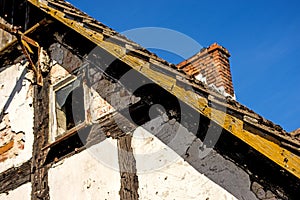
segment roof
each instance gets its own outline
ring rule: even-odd
[[[300,178],[300,140],[294,135],[288,133],[279,126],[264,118],[238,102],[230,98],[226,98],[191,76],[189,76],[172,64],[162,59],[136,43],[128,39],[107,26],[99,22],[73,6],[69,3],[61,0],[27,0],[32,4],[51,16],[80,34],[142,74],[184,102],[204,116],[215,122],[224,129],[231,133],[283,168],[299,178]],[[226,107],[226,112],[218,107]],[[193,90],[187,89],[192,88]]]

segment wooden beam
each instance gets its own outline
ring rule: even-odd
[[[31,160],[30,160],[17,167],[13,167],[1,173],[0,174],[0,193],[5,193],[15,189],[24,184],[28,182],[30,182],[31,172]]]
[[[134,157],[132,146],[132,134],[128,134],[118,139],[118,155],[119,165],[121,180],[121,187],[119,192],[120,196],[120,200],[138,200],[139,196],[138,191],[139,185],[136,166],[136,161]]]
[[[83,123],[81,123],[74,127],[69,130],[68,130],[60,137],[55,140],[55,142],[53,142],[49,144],[48,144],[41,149],[43,152],[45,149],[52,148],[50,147],[54,146],[62,141],[67,139],[74,135],[79,131],[84,128],[88,126],[87,125],[84,121]]]
[[[33,32],[40,27],[45,25],[48,24],[52,23],[53,21],[45,19],[42,20],[36,24],[34,25],[30,28],[24,32],[24,35],[27,35]],[[15,45],[18,41],[16,38],[14,39],[9,43],[3,47],[0,51],[0,54],[10,47],[11,46]]]

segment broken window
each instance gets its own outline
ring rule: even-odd
[[[102,98],[100,94],[88,85],[90,80],[86,79],[89,69],[84,66],[73,73],[77,75],[70,74],[66,77],[53,85],[50,88],[49,104],[50,108],[49,112],[49,145],[61,139],[69,137],[69,136],[77,133],[81,130],[85,128],[93,123],[97,123],[97,119],[98,120],[105,115],[114,111],[114,109],[106,100]]]
[[[75,127],[75,125],[84,122],[85,118],[84,105],[84,96],[82,84],[81,79],[76,79],[76,80],[62,88],[55,93],[56,103],[56,117],[58,129],[58,134],[60,135],[64,133],[65,131],[70,130],[70,129]]]
[[[50,142],[54,141],[58,138],[62,136],[69,131],[84,123],[86,114],[84,105],[85,99],[83,82],[81,76],[77,77],[73,76],[69,76],[69,77],[53,86],[52,99],[52,104],[50,110],[52,117],[50,127],[50,132],[52,133],[50,138]]]

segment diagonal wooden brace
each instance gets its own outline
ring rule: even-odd
[[[34,72],[36,76],[37,84],[41,86],[43,86],[43,80],[40,69],[39,65],[39,61],[41,49],[39,44],[37,42],[30,38],[26,36],[20,31],[18,27],[8,26],[10,25],[0,23],[0,29],[2,29],[7,32],[17,37],[18,40],[22,49],[23,54],[25,55],[30,64],[30,70],[31,68]],[[34,64],[31,58],[30,53],[34,53],[33,52],[28,44],[38,48],[38,59],[37,66]]]

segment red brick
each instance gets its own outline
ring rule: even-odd
[[[183,70],[187,75],[191,75],[195,76],[201,73],[206,79],[208,84],[213,84],[219,87],[224,87],[226,92],[234,97],[234,93],[232,81],[229,60],[230,54],[227,49],[215,43],[207,48],[202,50],[198,53],[190,58],[178,64],[177,67]]]

